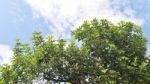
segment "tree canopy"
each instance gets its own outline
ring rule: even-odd
[[[6,64],[1,66],[0,71],[0,84],[13,84],[22,83],[29,84],[34,82],[32,81],[38,81],[45,80],[47,84],[52,82],[59,83],[64,82],[74,84],[132,84],[150,84],[150,75],[149,62],[149,58],[146,54],[146,47],[147,41],[143,34],[141,27],[131,22],[127,22],[121,21],[119,23],[115,24],[105,19],[100,20],[96,19],[91,20],[93,21],[84,21],[84,23],[75,30],[71,32],[73,38],[69,41],[64,39],[56,39],[52,36],[43,37],[41,32],[34,32],[31,38],[32,44],[21,43],[19,39],[16,40],[16,44],[14,48],[14,55],[12,59],[12,64],[10,65]]]

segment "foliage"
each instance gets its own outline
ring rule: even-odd
[[[1,67],[0,80],[0,84],[10,84],[25,83],[25,84],[32,83],[34,79],[38,81],[43,80],[47,80],[47,82],[58,82],[56,83],[64,82],[68,82],[72,84],[85,84],[87,83],[98,84],[150,84],[150,71],[148,67],[149,63],[149,59],[146,55],[146,43],[147,41],[143,35],[141,28],[133,23],[129,22],[120,21],[118,24],[114,24],[104,19],[102,20],[93,19],[91,22],[86,21],[78,28],[72,32],[72,36],[75,38],[70,41],[66,41],[65,39],[54,39],[52,35],[45,38],[43,37],[41,32],[37,32],[33,33],[31,40],[33,44],[30,45],[21,43],[19,39],[16,40],[16,45],[14,49],[14,56],[12,60],[12,65],[4,65]],[[82,45],[76,45],[78,40]]]

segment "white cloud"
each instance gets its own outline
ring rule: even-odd
[[[10,64],[11,63],[11,59],[13,55],[13,51],[9,48],[11,47],[7,45],[1,45],[0,43],[0,64]]]
[[[150,56],[150,48],[148,48],[147,51],[147,55]]]
[[[90,20],[94,18],[95,17],[102,19],[107,19],[113,22],[117,22],[121,20],[130,21],[134,22],[138,24],[142,24],[142,21],[144,20],[136,18],[135,15],[136,11],[135,11],[129,6],[126,7],[124,11],[121,11],[116,8],[120,6],[118,5],[125,5],[121,3],[123,3],[128,4],[129,2],[125,0],[124,1],[122,0],[26,0],[26,1],[32,8],[34,15],[37,15],[34,17],[37,17],[39,15],[43,17],[50,23],[51,23],[52,28],[50,28],[50,30],[54,35],[58,35],[61,32],[64,37],[68,36],[66,33],[67,30],[73,30],[73,29],[78,27],[84,20]],[[113,9],[112,5],[115,4],[115,6]],[[111,2],[112,1],[114,2]]]

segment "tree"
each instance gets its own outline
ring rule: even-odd
[[[16,45],[14,49],[14,56],[12,60],[12,64],[10,65],[4,66],[1,68],[0,83],[8,84],[9,83],[15,84],[18,83],[26,83],[24,84],[32,83],[34,79],[38,81],[43,80],[47,80],[48,83],[52,82],[59,83],[64,82],[68,82],[72,84],[81,84],[94,83],[114,84],[129,84],[127,83],[136,84],[150,84],[150,71],[148,67],[149,63],[149,59],[146,55],[146,44],[147,40],[143,35],[141,27],[135,24],[130,22],[126,22],[122,21],[117,24],[114,24],[104,19],[102,20],[93,19],[91,22],[86,21],[78,28],[72,32],[72,36],[75,38],[70,41],[66,41],[65,39],[54,39],[52,35],[45,38],[42,36],[41,32],[37,32],[33,33],[31,40],[33,44],[30,45],[21,43],[17,38]],[[77,46],[78,41],[82,44]],[[6,74],[10,72],[12,74]]]
[[[148,83],[149,81],[149,76],[148,71],[146,67],[148,63],[147,62],[148,60],[146,56],[145,57],[146,45],[146,40],[141,30],[141,27],[138,26],[133,23],[129,22],[124,22],[122,21],[116,25],[115,25],[110,22],[106,20],[99,20],[95,19],[90,22],[85,21],[83,25],[81,25],[78,29],[73,32],[73,34],[78,41],[82,41],[90,50],[90,52],[92,57],[91,61],[92,59],[96,71],[92,71],[96,73],[94,74],[99,74],[99,76],[97,75],[92,76],[92,80],[94,80],[94,81],[98,79],[99,82],[103,81],[101,80],[106,80],[107,83],[111,82],[115,83],[120,81],[123,83],[130,83],[137,84],[145,81],[146,79]],[[105,72],[104,77],[100,74],[104,68]],[[111,80],[112,78],[112,81],[108,81],[108,79]],[[108,75],[105,74],[108,73]]]

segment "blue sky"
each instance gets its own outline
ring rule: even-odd
[[[102,19],[103,18],[107,19],[114,22],[117,22],[121,20],[130,21],[134,22],[142,26],[144,34],[147,38],[149,40],[150,40],[150,28],[149,30],[150,24],[150,4],[150,0],[75,0],[44,0],[0,0],[0,39],[0,64],[6,63],[10,63],[10,58],[11,58],[13,54],[12,50],[14,45],[15,45],[15,40],[16,38],[20,38],[22,42],[29,43],[30,38],[33,32],[36,31],[42,31],[44,35],[45,36],[50,34],[55,35],[58,39],[60,36],[66,38],[70,38],[69,33],[70,31],[75,29],[76,28],[86,19],[86,20],[90,20],[95,17]],[[147,46],[150,53],[150,41],[149,41]]]

